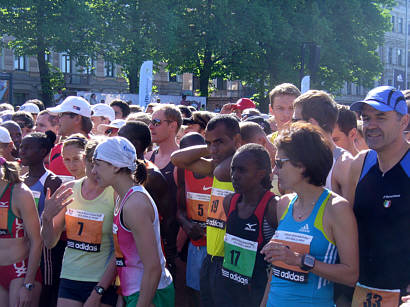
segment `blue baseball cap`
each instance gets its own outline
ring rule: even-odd
[[[395,111],[403,115],[407,114],[408,110],[406,101],[404,96],[401,91],[398,90],[391,86],[381,86],[373,89],[369,92],[363,101],[359,101],[354,103],[350,106],[350,110],[355,111],[361,112],[364,103],[382,112]]]

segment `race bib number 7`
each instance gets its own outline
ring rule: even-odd
[[[66,213],[65,218],[67,238],[67,247],[79,250],[90,252],[99,252],[101,244],[102,236],[102,230],[103,226],[104,214],[84,211],[82,210],[68,209]]]
[[[285,245],[293,251],[302,254],[308,254],[310,250],[310,244],[313,238],[312,236],[299,233],[284,231],[277,230],[271,241]],[[308,280],[308,272],[303,270],[297,266],[292,266],[285,263],[281,261],[274,261],[272,269],[273,275],[276,277],[294,282],[301,283],[306,283]]]
[[[378,289],[365,286],[358,283],[355,288],[352,304],[352,307],[395,307],[399,306],[400,302],[400,289],[392,290]]]

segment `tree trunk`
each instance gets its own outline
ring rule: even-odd
[[[129,80],[129,92],[135,94],[137,94],[139,91],[139,75],[138,66],[134,66],[136,67],[130,67],[127,76]]]
[[[48,107],[53,106],[53,95],[52,91],[50,77],[51,79],[49,68],[47,63],[45,59],[45,49],[43,48],[39,48],[37,54],[37,59],[39,68],[41,87],[41,97],[45,107],[47,108]]]
[[[211,56],[211,52],[209,51],[205,51],[204,57],[204,61],[202,69],[200,71],[200,77],[199,75],[200,81],[200,95],[206,97],[208,97],[208,92],[209,80],[211,75],[212,61]]]

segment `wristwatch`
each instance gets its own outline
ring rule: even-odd
[[[315,265],[315,257],[312,257],[314,256],[308,254],[304,254],[302,257],[301,262],[301,269],[305,271],[309,271],[313,269]]]
[[[34,284],[32,283],[24,283],[23,285],[26,289],[30,291],[34,288]]]
[[[94,288],[98,295],[99,294],[100,296],[104,295],[105,291],[105,289],[103,287],[96,285]]]

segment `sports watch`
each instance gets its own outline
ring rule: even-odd
[[[99,294],[100,296],[104,295],[105,291],[105,289],[103,287],[96,285],[94,288],[98,295]]]
[[[315,257],[312,257],[314,256],[308,254],[304,254],[302,257],[301,262],[301,269],[305,271],[309,271],[313,269],[315,265]]]
[[[32,283],[24,283],[23,285],[26,289],[30,291],[34,288],[34,284]]]

